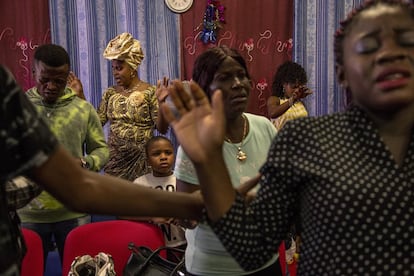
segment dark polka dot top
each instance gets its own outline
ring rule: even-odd
[[[261,188],[254,203],[247,207],[239,196],[226,216],[212,226],[227,249],[245,270],[250,270],[261,266],[273,255],[293,224],[298,226],[302,240],[298,271],[298,275],[414,275],[414,129],[403,164],[398,165],[381,139],[376,126],[362,110],[355,107],[345,112],[316,118],[309,117],[289,122],[276,137],[270,149],[267,161],[262,168]]]

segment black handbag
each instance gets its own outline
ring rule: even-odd
[[[123,276],[182,276],[186,275],[186,272],[184,262],[184,257],[177,257],[177,261],[176,262],[168,260],[160,256],[160,252],[164,250],[175,254],[172,255],[177,256],[175,253],[183,256],[185,251],[181,249],[168,247],[163,246],[158,248],[154,251],[147,247],[143,246],[137,246],[133,243],[128,244],[128,248],[132,251],[123,272]]]

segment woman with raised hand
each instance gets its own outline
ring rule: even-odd
[[[223,155],[225,163],[229,170],[232,185],[236,188],[249,179],[256,176],[259,169],[265,161],[269,147],[276,133],[275,129],[267,118],[245,112],[251,87],[251,80],[243,57],[236,50],[223,46],[208,49],[197,57],[193,69],[192,80],[200,85],[209,100],[218,88],[222,91],[226,124],[225,134],[223,138]],[[276,275],[282,275],[278,259],[277,250],[273,252],[272,257],[261,266],[250,271],[244,271],[240,266],[225,249],[208,224],[201,222],[193,229],[186,229],[187,245],[185,259],[187,271],[192,275]],[[191,193],[199,189],[200,178],[197,178],[196,172],[189,159],[179,146],[177,154],[174,172],[177,180],[177,191],[187,192]],[[214,169],[209,172],[215,174]]]
[[[298,265],[298,275],[412,275],[414,271],[412,254],[414,246],[414,203],[412,199],[414,180],[414,7],[405,1],[381,0],[367,2],[354,11],[341,24],[335,35],[335,55],[337,76],[342,86],[352,93],[353,107],[341,113],[295,120],[285,126],[274,139],[265,164],[261,169],[260,188],[255,199],[247,206],[244,199],[233,187],[223,158],[222,149],[226,126],[222,96],[224,92],[218,91],[213,95],[213,109],[202,90],[195,84],[191,85],[192,95],[187,95],[177,83],[169,90],[181,116],[176,118],[165,105],[163,110],[173,127],[182,147],[194,164],[204,199],[209,223],[223,245],[245,270],[251,270],[260,267],[270,260],[293,223],[298,222],[301,228],[301,254]]]
[[[159,103],[165,100],[166,94],[157,98],[156,87],[140,79],[137,70],[143,59],[144,55],[140,42],[132,37],[130,33],[122,33],[111,40],[108,44],[103,54],[105,58],[111,61],[113,75],[117,84],[105,90],[98,109],[98,113],[102,124],[110,123],[109,129],[108,144],[110,151],[110,158],[104,169],[105,173],[120,177],[132,181],[142,175],[150,172],[146,161],[145,148],[146,143],[153,135],[155,129],[157,129],[162,133],[167,132],[168,124],[163,120],[163,116],[158,111]]]

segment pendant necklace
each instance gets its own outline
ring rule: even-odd
[[[242,116],[244,121],[243,132],[243,136],[239,146],[235,145],[237,147],[237,151],[238,151],[236,155],[237,160],[241,161],[242,162],[246,160],[247,159],[247,155],[242,149],[243,143],[245,138],[247,134],[247,120],[244,114]],[[230,143],[233,144],[233,142],[227,137],[225,137],[225,140]]]
[[[42,98],[42,103],[45,109],[46,117],[49,118],[52,116],[57,106],[57,103],[56,103],[50,108],[47,106],[43,100]]]

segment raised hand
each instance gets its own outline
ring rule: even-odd
[[[83,89],[83,86],[81,82],[74,73],[73,71],[70,71],[68,76],[67,79],[67,87],[71,88],[76,94],[79,98],[86,100]]]
[[[173,128],[178,139],[185,152],[194,163],[207,163],[218,154],[221,155],[221,150],[224,139],[225,122],[223,106],[221,95],[221,91],[217,90],[214,94],[212,100],[213,104],[211,105],[203,90],[194,82],[190,82],[190,87],[191,93],[189,94],[185,91],[181,81],[175,80],[168,87],[169,94],[177,110],[177,115],[175,115],[167,104],[162,104],[161,108],[166,119]]]
[[[303,85],[296,88],[295,89],[293,93],[293,96],[294,100],[298,100],[307,97],[307,96],[312,94],[314,92],[311,89],[304,85]]]
[[[161,103],[165,101],[168,95],[168,90],[169,78],[167,77],[163,77],[163,79],[157,81],[156,92],[155,91],[158,101],[159,102]]]

